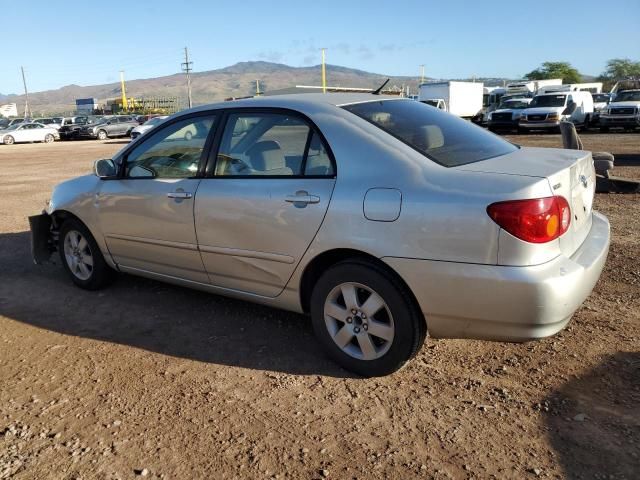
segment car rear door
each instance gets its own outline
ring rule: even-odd
[[[210,146],[215,126],[215,114],[199,114],[175,120],[165,125],[143,141],[137,142],[121,156],[119,178],[103,181],[97,200],[99,221],[108,249],[114,260],[123,270],[141,273],[146,272],[204,283],[209,283],[197,246],[193,214],[194,198],[200,182],[204,159]],[[179,132],[192,128],[197,133],[187,140]]]
[[[274,298],[282,291],[321,225],[330,201],[335,181],[335,162],[321,135],[308,119],[289,111],[233,110],[223,118],[224,132],[218,132],[217,160],[199,186],[195,206],[195,221],[199,248],[211,283],[216,286]]]

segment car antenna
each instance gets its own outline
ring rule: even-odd
[[[375,90],[371,92],[374,95],[380,95],[380,94],[382,90],[390,80],[388,77],[385,82],[379,87]]]

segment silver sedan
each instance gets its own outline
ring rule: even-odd
[[[345,368],[365,376],[386,375],[398,369],[418,351],[426,336],[521,341],[552,335],[562,329],[593,288],[604,266],[609,246],[608,219],[593,210],[595,175],[590,152],[552,149],[521,148],[452,115],[411,100],[368,94],[310,94],[250,99],[200,107],[176,114],[110,159],[96,161],[94,173],[58,184],[44,213],[31,218],[33,256],[36,263],[45,262],[56,249],[73,282],[88,290],[106,286],[119,271],[309,314],[318,339],[330,357]]]

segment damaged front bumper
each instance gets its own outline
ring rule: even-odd
[[[48,261],[53,253],[57,250],[57,233],[53,228],[53,224],[51,216],[44,212],[42,214],[29,217],[29,221],[31,233],[31,251],[33,260],[35,264],[40,265]]]

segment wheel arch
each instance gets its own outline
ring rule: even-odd
[[[388,264],[376,257],[368,253],[359,250],[347,248],[339,248],[325,251],[319,254],[310,261],[306,266],[302,274],[299,286],[300,303],[304,313],[309,313],[311,297],[314,286],[322,274],[334,265],[346,261],[352,261],[372,265],[392,277],[405,289],[417,311],[421,312],[419,304],[415,296],[403,278],[392,268]]]

